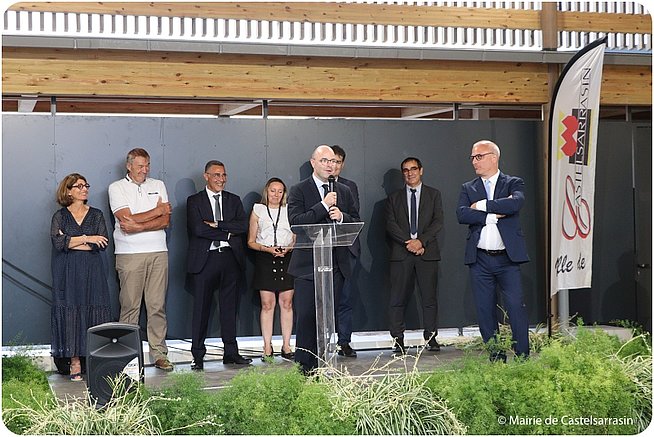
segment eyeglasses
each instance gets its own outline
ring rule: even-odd
[[[89,189],[90,187],[90,186],[87,182],[87,184],[78,183],[80,184],[70,186],[70,189],[75,188],[82,190],[84,188]]]
[[[319,162],[324,165],[331,164],[333,164],[334,165],[339,163],[342,162],[335,159],[320,158]]]
[[[204,173],[206,174],[211,178],[216,179],[223,178],[227,178],[227,173]]]
[[[492,152],[487,152],[487,153],[471,155],[469,158],[472,161],[480,161],[487,155],[495,154]]]
[[[414,172],[419,170],[420,169],[416,166],[413,166],[409,168],[402,168],[402,173],[406,174],[410,172]]]

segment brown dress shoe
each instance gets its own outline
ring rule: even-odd
[[[168,358],[159,358],[154,363],[155,367],[161,370],[168,371],[172,371],[174,368],[173,364],[170,362]]]

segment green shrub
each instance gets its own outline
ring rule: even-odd
[[[49,387],[44,387],[39,384],[33,384],[15,379],[3,380],[2,385],[2,402],[3,420],[8,429],[16,434],[24,434],[28,433],[28,429],[33,426],[33,418],[27,415],[19,414],[19,410],[26,407],[35,409],[42,405],[48,408],[56,408],[56,403],[55,398]]]
[[[219,392],[217,398],[221,409],[220,417],[225,426],[225,434],[288,434],[289,419],[296,400],[303,389],[306,380],[297,369],[290,370],[280,366],[257,367],[244,371],[231,380],[230,386]]]
[[[11,413],[24,406],[35,407],[42,405],[55,406],[55,400],[48,383],[46,372],[37,367],[32,358],[24,355],[16,355],[9,357],[2,357],[2,401],[3,419],[8,429],[17,434],[23,434],[33,425],[29,417]]]
[[[138,391],[133,395],[120,390],[123,386],[122,381],[113,381],[114,397],[102,408],[97,408],[90,398],[84,399],[76,399],[68,398],[51,402],[38,403],[34,406],[23,404],[18,408],[4,413],[9,413],[10,417],[26,418],[31,425],[24,432],[28,434],[81,435],[159,434],[161,430],[157,418],[150,413],[148,406],[148,401]]]
[[[602,331],[578,328],[576,340],[556,341],[543,347],[539,355],[526,361],[513,360],[506,364],[488,362],[487,357],[469,356],[458,366],[435,371],[427,384],[436,394],[447,399],[459,419],[466,424],[471,434],[634,434],[638,429],[636,423],[629,423],[634,417],[635,405],[634,386],[619,363],[610,357],[619,350],[620,342]],[[615,424],[605,423],[604,418],[618,419],[625,423]]]
[[[203,389],[204,385],[204,378],[201,374],[185,372],[172,374],[168,377],[164,386],[156,391],[157,395],[161,395],[164,399],[155,399],[150,405],[151,412],[158,417],[163,429],[175,429],[174,434],[205,435],[216,435],[223,434],[223,427],[218,418],[221,407],[217,400],[216,394]],[[155,391],[149,389],[149,395],[153,396]],[[199,425],[187,426],[195,422]]]
[[[347,421],[355,420],[357,434],[370,435],[391,435],[462,434],[466,433],[466,428],[455,416],[445,401],[423,387],[426,382],[417,369],[416,365],[409,369],[406,361],[416,358],[405,356],[394,360],[380,368],[376,368],[377,361],[373,364],[372,368],[362,375],[354,377],[333,367],[321,368],[319,382],[326,384],[331,394],[331,399],[336,411],[337,416]],[[395,361],[404,361],[405,372],[397,373],[392,367]]]
[[[633,384],[633,394],[635,401],[633,416],[636,420],[637,432],[643,432],[649,425],[652,419],[652,362],[651,347],[647,339],[652,340],[650,335],[641,334],[632,339],[624,345],[621,348],[613,357],[620,365],[623,371]],[[625,356],[623,355],[625,349],[629,350],[632,343],[636,343],[638,352]],[[639,349],[644,346],[645,352]]]
[[[336,415],[329,396],[329,390],[327,385],[318,383],[309,380],[302,388],[302,390],[292,404],[290,414],[287,434],[294,435],[351,435],[356,433],[356,426],[354,418],[350,417],[343,419],[339,419]]]
[[[23,355],[16,355],[9,357],[2,357],[2,381],[16,380],[48,388],[49,386],[46,373],[35,364],[33,358]]]

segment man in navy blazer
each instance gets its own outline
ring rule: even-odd
[[[500,149],[495,143],[483,139],[473,145],[470,159],[478,177],[463,184],[459,198],[457,212],[458,222],[469,226],[465,254],[465,262],[470,268],[472,289],[475,298],[479,327],[484,342],[489,342],[499,331],[496,288],[499,285],[511,327],[515,354],[525,357],[529,356],[528,318],[523,294],[519,264],[529,261],[524,235],[519,222],[519,213],[524,203],[524,182],[521,178],[504,174],[499,169]],[[504,351],[491,349],[491,361],[507,361]]]
[[[350,346],[353,322],[353,295],[355,291],[355,274],[346,279],[340,294],[339,303],[338,308],[335,308],[338,328],[338,343],[342,347],[338,350],[339,355],[351,358],[356,358],[358,353]],[[361,217],[360,209],[358,185],[353,181],[340,176],[345,164],[346,152],[340,145],[333,145],[332,148],[336,156],[336,162],[334,166],[334,174],[336,181],[347,186],[351,191],[354,203],[354,207]],[[349,248],[352,273],[354,273],[357,259],[360,255],[361,249],[358,237]]]
[[[416,281],[421,294],[423,317],[423,337],[426,342],[426,350],[433,352],[440,352],[440,345],[436,339],[438,332],[438,307],[437,294],[438,262],[441,258],[437,237],[443,226],[443,214],[441,194],[438,189],[425,185],[422,181],[424,169],[420,160],[415,157],[407,157],[400,165],[406,186],[388,195],[385,212],[386,222],[386,231],[390,248],[390,292],[389,311],[390,333],[393,339],[395,354],[406,354],[404,340],[406,304],[413,293]]]
[[[359,218],[350,189],[341,183],[334,181],[334,191],[328,192],[328,177],[334,173],[335,155],[332,149],[326,145],[321,145],[314,150],[310,162],[313,168],[313,175],[290,188],[288,202],[289,221],[291,225],[358,222]],[[316,319],[313,255],[311,249],[295,249],[292,253],[288,271],[296,278],[294,300],[296,312],[296,342],[295,361],[299,363],[306,374],[318,366],[317,352]],[[332,252],[333,260],[333,275],[334,307],[338,308],[340,294],[345,279],[351,276],[352,269],[347,247],[335,247]]]
[[[222,341],[224,345],[223,364],[249,364],[252,360],[239,354],[236,336],[236,326],[238,295],[238,284],[245,269],[245,256],[242,238],[248,230],[248,218],[244,210],[240,197],[224,190],[227,179],[224,163],[213,160],[205,164],[204,178],[207,184],[205,189],[187,198],[187,227],[189,242],[187,261],[187,271],[190,276],[194,297],[192,328],[192,370],[203,370],[203,360],[206,353],[205,341],[207,334],[210,308],[214,291],[218,288],[219,314]]]

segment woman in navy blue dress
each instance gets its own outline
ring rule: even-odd
[[[106,273],[101,254],[107,247],[108,235],[106,224],[101,210],[86,205],[90,186],[83,175],[74,173],[64,177],[57,190],[56,200],[62,207],[52,217],[50,237],[54,248],[51,263],[53,282],[53,300],[51,312],[52,354],[54,358],[70,358],[70,380],[82,382],[80,356],[86,356],[86,332],[88,328],[111,320],[111,311]]]

